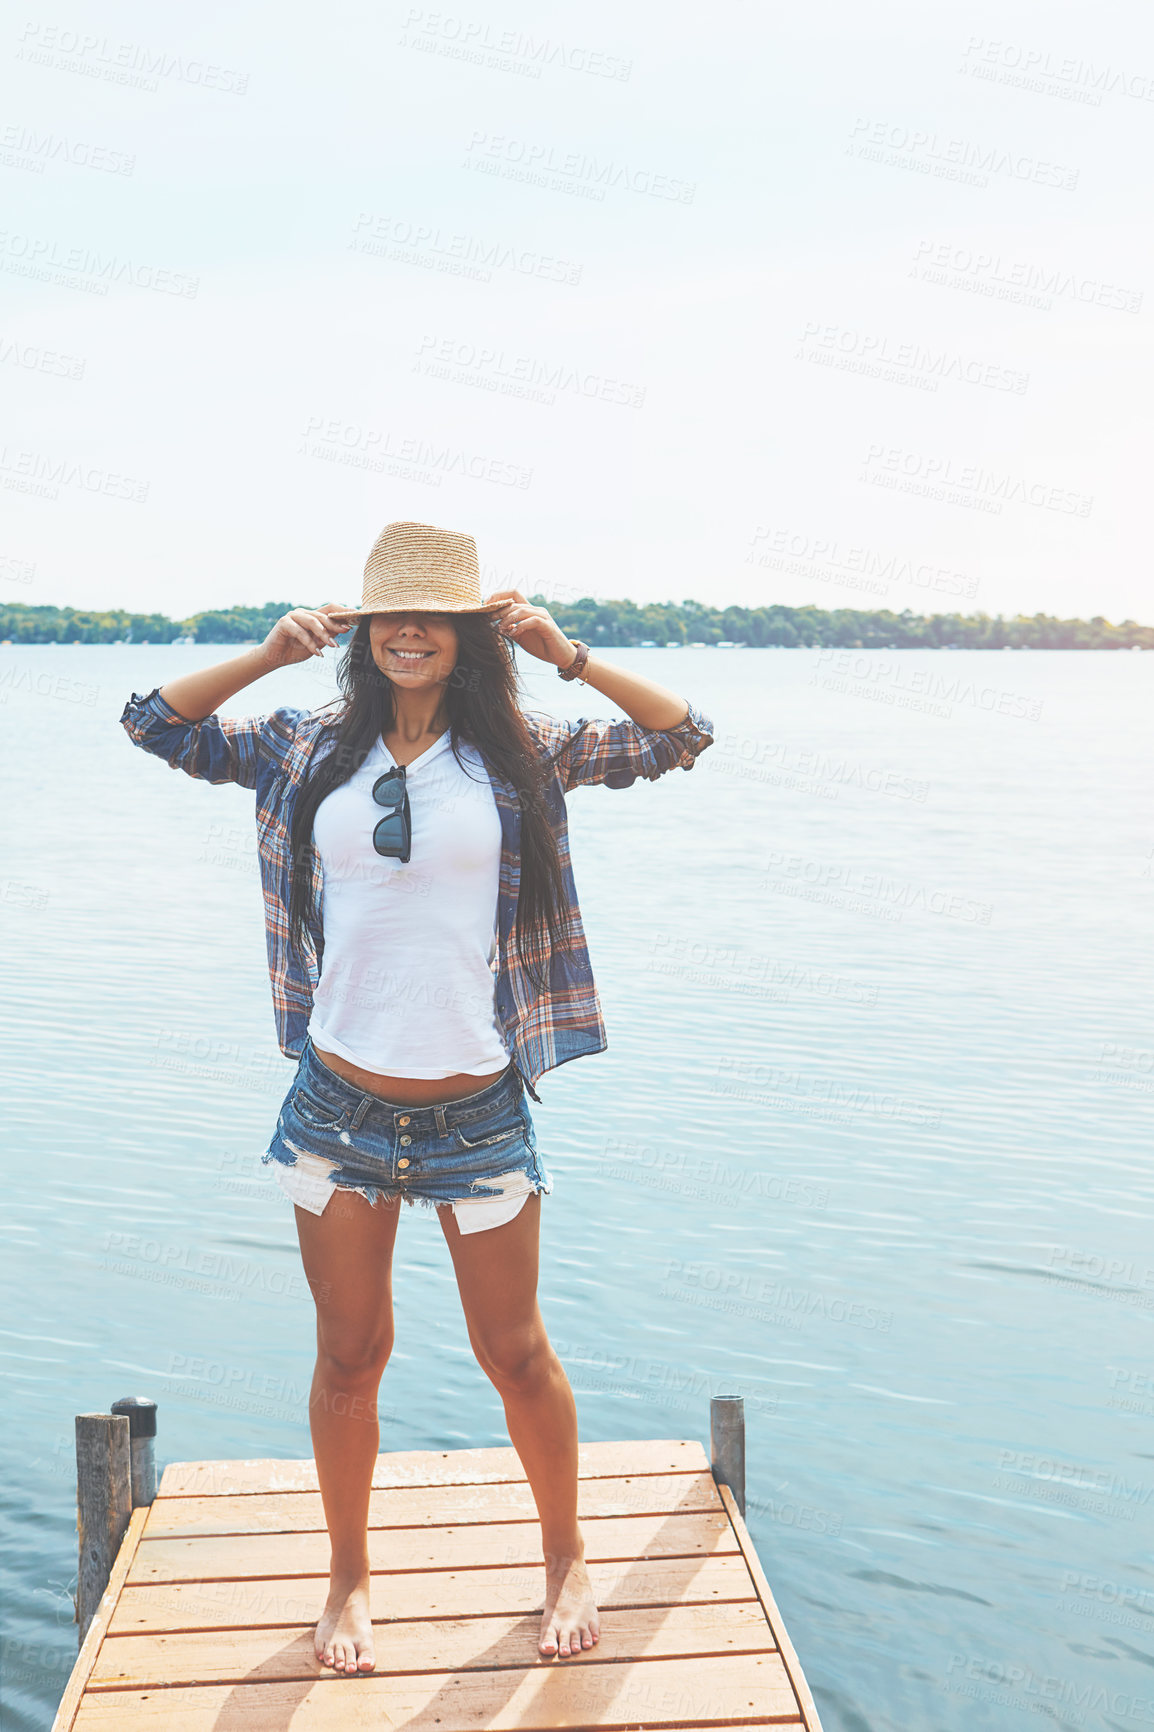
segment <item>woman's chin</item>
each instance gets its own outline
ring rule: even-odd
[[[408,669],[390,666],[378,669],[392,684],[403,689],[417,689],[435,684],[444,685],[444,676],[434,670],[422,669]]]

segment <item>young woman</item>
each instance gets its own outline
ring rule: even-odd
[[[622,787],[692,763],[712,741],[711,721],[670,690],[590,653],[515,589],[483,602],[473,538],[425,525],[396,522],[381,532],[366,564],[362,608],[292,609],[257,648],[130,700],[121,719],[134,742],[190,775],[255,789],[271,983],[281,1051],[299,1061],[266,1156],[293,1202],[303,1264],[317,1307],[317,1349],[309,1419],[331,1550],[330,1591],[314,1637],[319,1661],[345,1674],[374,1669],[367,1531],[371,1479],[379,1445],[376,1392],[392,1346],[391,1262],[401,1200],[438,1209],[475,1355],[497,1390],[540,1517],[546,1581],[537,1651],[562,1658],[594,1646],[600,1631],[577,1518],[577,1430],[574,1398],[537,1308],[539,1193],[551,1191],[525,1098],[546,1070],[607,1045],[570,867],[564,794],[582,783]],[[340,665],[341,700],[314,713],[284,707],[257,718],[219,718],[215,709],[270,670],[318,656],[356,624]],[[631,720],[566,722],[521,710],[510,643],[599,691]]]

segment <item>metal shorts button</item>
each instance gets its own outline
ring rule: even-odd
[[[401,1157],[398,1161],[398,1165],[401,1169],[407,1167],[409,1163],[409,1159],[406,1157]]]
[[[401,1117],[398,1122],[402,1126],[407,1126],[410,1122],[410,1117],[406,1115]]]
[[[410,1135],[405,1135],[400,1138],[401,1145],[405,1146],[410,1145],[412,1140]]]

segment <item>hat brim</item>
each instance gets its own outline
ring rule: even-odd
[[[510,598],[499,601],[480,604],[470,607],[448,607],[421,609],[397,609],[372,608],[329,610],[327,617],[331,620],[350,620],[369,617],[375,614],[387,612],[431,612],[453,614],[475,614],[479,613],[492,614],[504,610],[510,603]]]

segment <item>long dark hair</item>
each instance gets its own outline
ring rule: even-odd
[[[535,746],[518,701],[517,678],[510,645],[500,636],[491,615],[453,615],[458,638],[458,660],[443,689],[452,749],[464,769],[458,744],[463,740],[474,747],[497,776],[513,785],[520,802],[520,882],[513,938],[519,957],[539,990],[544,984],[544,966],[548,951],[568,948],[569,937],[563,917],[563,884],[557,842],[545,802],[551,763]],[[297,797],[290,830],[292,864],[289,910],[290,941],[301,951],[307,922],[316,917],[313,883],[313,825],[319,803],[360,769],[373,746],[395,725],[394,686],[375,664],[370,643],[370,617],[363,617],[337,664],[341,696],[331,707],[336,740],[329,728],[317,734],[305,779]],[[318,746],[331,741],[331,747],[318,757]]]

